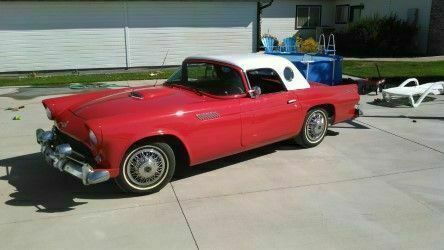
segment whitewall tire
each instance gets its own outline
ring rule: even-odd
[[[136,145],[129,149],[125,156],[120,169],[120,174],[115,180],[120,188],[127,192],[143,194],[148,194],[157,192],[169,183],[174,173],[176,164],[174,152],[168,144],[160,142],[148,143],[144,145]]]

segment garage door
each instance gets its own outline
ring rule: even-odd
[[[200,54],[219,54],[252,52],[255,39],[253,32],[256,19],[256,1],[241,2],[234,1],[216,2],[190,1],[174,1],[170,2],[158,1],[112,1],[104,2],[72,1],[68,2],[50,1],[25,2],[21,1],[0,1],[0,72],[53,70],[155,66],[160,66],[167,52],[166,65],[179,65],[185,56]]]
[[[178,65],[185,56],[200,54],[252,53],[254,41],[253,28],[256,18],[256,2],[238,2],[234,1],[218,2],[187,1],[183,2],[135,2],[128,2],[129,44],[130,58],[129,62],[132,67],[152,65],[157,66],[161,64],[167,52],[166,65]]]
[[[101,68],[126,67],[125,48],[125,38],[122,25],[125,19],[122,3],[116,2],[19,2],[0,2],[0,72],[17,71],[57,70],[66,69]]]

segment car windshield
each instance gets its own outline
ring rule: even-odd
[[[237,70],[227,66],[210,63],[201,63],[191,62],[185,64],[182,68],[175,72],[168,80],[165,84],[170,84],[179,85],[199,91],[218,96],[227,96],[245,94],[245,88],[240,75]],[[183,72],[185,70],[185,75]]]

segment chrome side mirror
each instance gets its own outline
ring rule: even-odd
[[[261,94],[261,88],[257,86],[254,86],[252,89],[248,90],[248,93],[252,99],[253,97],[254,99],[259,97]]]

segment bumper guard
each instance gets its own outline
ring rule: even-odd
[[[41,146],[41,151],[47,163],[63,172],[66,172],[79,179],[82,180],[83,184],[87,185],[100,183],[108,180],[110,177],[109,171],[105,170],[95,170],[87,163],[79,161],[71,157],[73,150],[69,144],[65,144],[53,145],[56,138],[56,134],[52,131],[45,131],[41,129],[36,129],[36,137],[37,141]]]
[[[356,105],[355,106],[355,117],[358,117],[363,115],[363,113],[361,109],[360,110],[360,105],[358,104]]]

